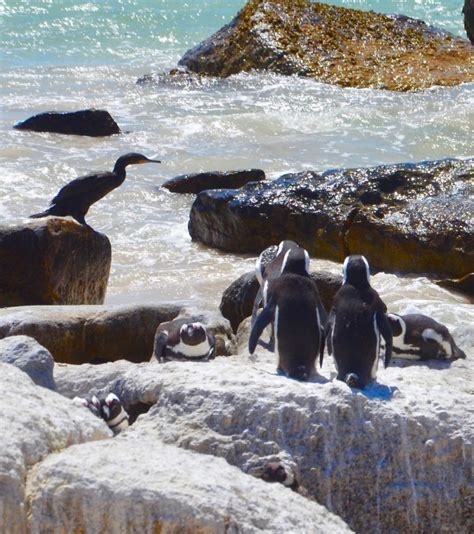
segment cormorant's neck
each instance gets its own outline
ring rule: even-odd
[[[120,161],[120,158],[118,159],[114,167],[113,172],[122,183],[125,179],[126,175],[126,169],[127,163],[123,161]]]

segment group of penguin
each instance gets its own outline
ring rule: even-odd
[[[309,253],[294,241],[284,240],[277,246],[270,247],[262,252],[256,262],[256,275],[260,285],[252,312],[252,327],[249,342],[249,352],[253,354],[258,343],[277,354],[278,358],[277,372],[294,379],[307,380],[316,372],[316,359],[322,365],[325,346],[334,359],[338,380],[346,382],[349,386],[362,389],[376,379],[382,338],[385,344],[384,359],[385,368],[389,365],[393,353],[398,357],[417,360],[466,358],[465,354],[455,343],[447,328],[429,317],[421,314],[413,314],[402,316],[387,312],[387,307],[370,284],[370,268],[365,256],[351,255],[346,258],[343,265],[343,284],[335,295],[332,307],[328,316],[319,296],[317,285],[309,275]],[[270,340],[267,344],[259,339],[266,328],[269,328]],[[264,309],[257,315],[261,302]]]

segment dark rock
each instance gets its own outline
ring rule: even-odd
[[[474,303],[474,273],[470,273],[459,279],[448,279],[436,281],[437,285],[454,291],[460,293],[469,297],[470,301]]]
[[[78,135],[98,137],[103,136],[108,136],[121,133],[120,129],[108,111],[104,110],[87,109],[75,112],[47,112],[39,114],[29,118],[22,122],[18,123],[14,126],[15,129],[26,130],[38,132],[48,132],[72,135]]]
[[[233,331],[236,332],[239,326],[244,319],[251,316],[255,298],[258,291],[259,285],[258,281],[254,272],[249,272],[244,274],[236,280],[224,291],[220,306],[221,314],[230,321]],[[342,277],[325,271],[311,272],[311,277],[316,283],[323,304],[328,312],[331,308],[334,296],[342,284]]]
[[[464,26],[468,37],[472,44],[474,44],[474,0],[465,0],[463,9],[464,19]]]
[[[222,77],[253,70],[264,70],[286,75],[299,75],[313,78],[322,82],[354,87],[368,87],[401,91],[428,88],[432,86],[450,86],[474,80],[473,50],[467,41],[441,30],[430,27],[421,21],[402,16],[386,16],[371,12],[354,10],[306,0],[250,0],[232,21],[206,40],[186,53],[178,64],[198,74]]]
[[[262,181],[265,180],[265,174],[263,170],[255,169],[245,170],[221,172],[217,171],[213,172],[197,173],[181,175],[166,181],[162,186],[172,192],[179,193],[198,193],[205,190],[213,189],[239,188],[250,182]]]
[[[13,336],[0,340],[0,362],[7,363],[16,366],[30,376],[34,383],[43,387],[54,390],[56,389],[55,383],[53,375],[54,361],[50,352],[38,343],[34,338],[21,335],[19,336]]]
[[[161,322],[169,321],[177,316],[181,308],[175,305],[164,305],[160,306],[52,306],[22,307],[0,310],[0,338],[16,335],[26,335],[34,338],[51,352],[56,362],[76,364],[88,363],[99,358],[103,361],[115,361],[123,358],[135,363],[149,361],[152,352],[154,335],[157,327]]]
[[[472,189],[474,185],[474,159],[466,160],[446,160],[413,164],[388,165],[365,169],[331,170],[320,175],[313,172],[285,175],[270,183],[252,183],[239,190],[205,191],[199,194],[193,204],[190,215],[189,230],[192,238],[211,246],[236,253],[258,253],[265,248],[284,239],[295,240],[313,256],[342,262],[348,254],[365,254],[374,270],[429,273],[450,277],[461,277],[471,272],[474,261],[474,234]]]
[[[111,245],[108,238],[86,226],[62,218],[49,218],[36,220],[23,226],[11,227],[0,227],[0,306],[12,306],[36,304],[100,304],[104,302],[111,262]]]

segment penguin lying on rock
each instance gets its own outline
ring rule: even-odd
[[[380,334],[385,339],[385,368],[389,365],[392,349],[392,330],[385,314],[386,307],[375,290],[370,285],[370,277],[369,264],[364,256],[353,255],[346,257],[343,268],[343,285],[336,294],[334,300],[325,331],[325,335],[329,354],[333,354],[337,373],[337,379],[344,381],[351,387],[363,388],[370,382],[376,378],[379,359],[380,345]]]
[[[442,359],[443,360],[466,358],[466,354],[456,345],[448,329],[443,325],[431,318],[421,314],[415,314],[399,315],[392,313],[387,314],[393,335],[393,357],[414,360]]]
[[[129,418],[128,414],[123,407],[118,397],[114,393],[109,393],[105,399],[100,399],[94,395],[89,398],[74,397],[73,401],[86,407],[96,416],[104,420],[115,435],[129,427]]]
[[[278,372],[291,378],[306,380],[315,372],[315,362],[318,354],[322,365],[324,346],[324,330],[327,314],[320,300],[318,290],[315,283],[310,277],[308,271],[308,252],[301,248],[292,248],[286,252],[281,266],[280,275],[267,281],[267,285],[263,288],[265,306],[252,327],[249,342],[249,353],[253,354],[260,336],[265,328],[271,323],[275,341],[275,348],[278,355]]]
[[[155,336],[153,353],[150,361],[164,362],[176,360],[181,361],[207,361],[215,357],[215,338],[213,334],[207,330],[205,326],[199,322],[189,322],[189,319],[176,319],[172,321],[160,324],[156,332]]]

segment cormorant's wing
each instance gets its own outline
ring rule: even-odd
[[[162,331],[156,333],[154,341],[153,356],[159,362],[163,362],[163,354],[167,344],[169,335],[166,331]]]
[[[271,298],[270,300],[257,319],[252,329],[249,340],[249,350],[250,354],[254,353],[257,343],[263,331],[269,323],[273,321],[274,318],[275,306]]]
[[[389,364],[391,359],[393,340],[392,330],[388,319],[385,313],[380,312],[382,311],[376,311],[376,319],[377,325],[381,334],[385,341],[385,356],[384,361],[385,369]]]
[[[76,197],[97,192],[104,190],[104,195],[108,190],[108,182],[112,185],[116,179],[116,176],[110,172],[103,172],[101,173],[95,173],[82,176],[73,180],[62,188],[60,190],[52,200],[51,204],[57,204]]]

